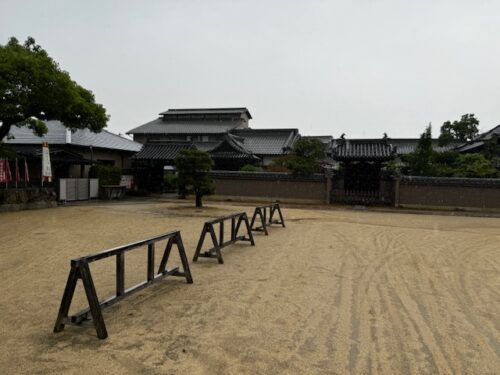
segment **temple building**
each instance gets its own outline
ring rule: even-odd
[[[136,167],[144,173],[150,175],[149,180],[155,180],[150,173],[157,175],[156,180],[160,180],[161,170],[173,166],[176,155],[182,150],[192,148],[208,152],[214,161],[216,170],[238,170],[245,165],[249,164],[264,170],[276,157],[290,153],[295,142],[300,137],[298,129],[277,128],[273,129],[253,129],[248,126],[252,117],[248,109],[244,107],[239,108],[179,109],[171,109],[160,113],[158,118],[129,131],[135,141],[143,144],[142,148],[134,157]]]

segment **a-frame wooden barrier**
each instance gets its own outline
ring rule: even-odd
[[[72,324],[79,325],[86,320],[92,319],[99,339],[106,339],[108,335],[101,310],[110,306],[156,281],[167,276],[185,277],[188,284],[193,282],[180,231],[174,231],[168,233],[94,254],[71,260],[71,267],[67,282],[60,306],[54,329],[55,333],[63,331],[66,324]],[[89,263],[116,255],[116,294],[106,299],[99,301],[91,275]],[[148,249],[147,270],[147,280],[125,290],[125,252],[141,247],[146,245]],[[89,307],[71,316],[68,316],[69,311],[78,279],[82,280]],[[174,243],[178,249],[183,271],[176,267],[169,270],[166,266]],[[154,271],[155,243],[164,240],[168,240],[157,272]]]
[[[243,212],[239,213],[236,213],[205,222],[200,237],[193,259],[195,263],[199,257],[217,258],[219,264],[224,264],[221,252],[221,249],[229,245],[238,241],[249,241],[253,247],[255,244],[247,215]],[[201,254],[201,251],[205,238],[209,233],[213,243],[213,247]],[[230,238],[228,241],[224,241],[224,222],[231,219]],[[243,222],[246,227],[247,237],[244,235],[238,236],[238,232]],[[213,226],[219,224],[219,238],[218,240]]]
[[[280,207],[279,203],[276,202],[271,204],[266,205],[256,206],[252,217],[251,224],[251,231],[263,231],[267,236],[268,234],[267,227],[273,224],[278,224],[283,226],[281,227],[285,227],[285,223]],[[273,217],[276,211],[280,218],[273,221]],[[260,226],[254,227],[255,223],[256,225],[257,218],[260,218]],[[269,216],[267,216],[267,210],[269,210]]]

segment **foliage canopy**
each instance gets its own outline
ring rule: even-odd
[[[452,177],[457,177],[484,178],[500,176],[492,161],[487,159],[484,155],[480,153],[460,154],[454,151],[440,152],[434,151],[432,147],[432,138],[430,124],[421,136],[415,152],[408,155],[402,159],[406,164],[403,171],[405,174],[417,176]]]
[[[178,174],[177,182],[180,195],[184,196],[188,194],[195,194],[196,200],[196,207],[202,207],[202,197],[205,195],[213,194],[215,190],[214,182],[209,173],[213,167],[214,164],[212,159],[208,153],[200,150],[191,149],[181,151],[176,157],[175,162]]]
[[[269,169],[269,170],[282,171],[291,171],[294,176],[308,176],[321,171],[321,167],[320,163],[326,156],[326,146],[320,141],[313,138],[301,138],[294,145],[292,154],[275,159]]]
[[[474,114],[464,114],[459,121],[454,121],[452,124],[450,121],[446,121],[441,127],[441,133],[439,137],[439,145],[442,146],[446,145],[454,141],[465,142],[469,141],[473,139],[478,135],[479,131],[478,127],[479,121]]]
[[[28,126],[36,134],[40,136],[46,133],[47,129],[43,121],[48,120],[59,120],[67,127],[71,129],[78,129],[87,128],[95,132],[101,131],[106,125],[109,118],[104,107],[96,103],[93,93],[79,85],[71,79],[69,73],[63,70],[59,66],[48,54],[32,37],[28,37],[24,44],[20,44],[16,38],[11,38],[6,45],[0,45],[0,141],[7,135],[12,126]]]

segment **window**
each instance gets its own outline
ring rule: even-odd
[[[202,135],[202,142],[207,142],[209,141],[209,137],[208,135],[204,135],[203,137]]]

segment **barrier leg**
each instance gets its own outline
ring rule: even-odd
[[[54,333],[63,331],[65,326],[64,321],[68,316],[69,310],[75,290],[79,274],[76,267],[72,265],[70,271],[66,285],[61,302],[58,314],[54,328]]]
[[[158,274],[159,274],[165,271],[166,269],[167,262],[169,258],[173,244],[173,242],[174,238],[172,237],[168,239],[167,244],[165,248],[164,253],[161,260],[158,270]]]
[[[187,283],[193,283],[193,281],[189,266],[189,263],[186,255],[181,236],[179,234],[176,239],[176,242],[183,268]]]
[[[210,224],[210,228],[209,231],[214,245],[214,249],[218,260],[219,265],[224,263],[220,249],[220,245],[217,241],[216,235],[214,230],[213,225]]]
[[[89,265],[85,260],[80,263],[80,272],[83,284],[89,305],[90,310],[93,320],[94,325],[99,339],[104,339],[108,337],[108,334],[105,325],[100,306],[99,302],[91,275]]]
[[[282,226],[283,227],[285,227],[285,224],[283,216],[279,205],[276,208],[278,212]]]
[[[252,233],[248,218],[246,214],[243,217],[243,222],[244,220],[247,231],[248,235],[248,239],[249,239],[252,246],[255,246],[255,244]]]
[[[204,225],[196,250],[193,258],[193,262],[195,262],[197,261],[200,254],[201,249],[203,245],[204,240],[207,233],[207,224],[204,224]]]

